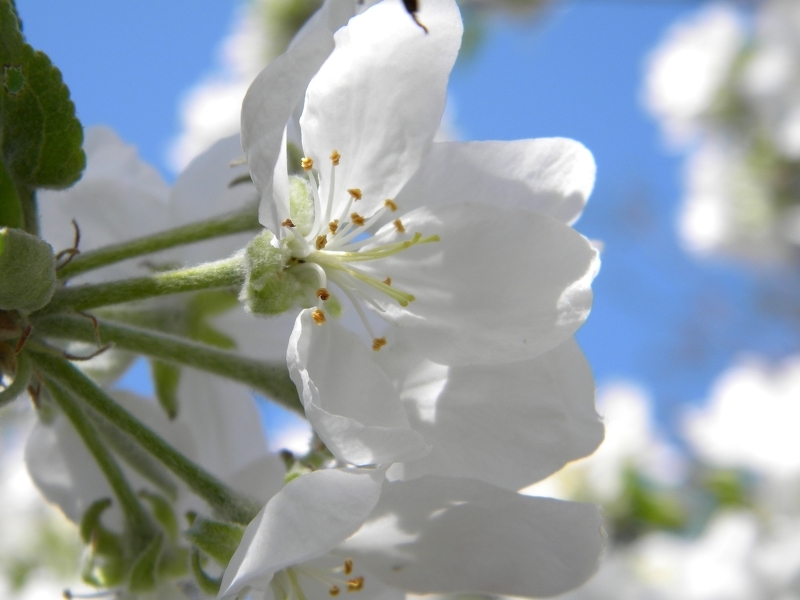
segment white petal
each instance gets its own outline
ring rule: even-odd
[[[175,182],[170,195],[170,226],[175,227],[207,219],[251,206],[255,209],[259,199],[259,194],[251,183],[241,183],[231,186],[232,182],[249,173],[246,165],[231,166],[231,162],[241,158],[242,152],[239,136],[235,135],[220,140],[190,163]],[[170,255],[175,256],[182,262],[196,264],[227,257],[245,246],[255,233],[250,232],[231,236],[224,236],[203,242],[180,247],[170,251]]]
[[[388,584],[415,593],[478,593],[534,597],[555,595],[580,585],[594,572],[604,543],[598,506],[525,496],[473,480],[427,476],[413,481],[386,483],[377,507],[363,527],[340,547],[341,551],[368,565],[370,572]]]
[[[404,309],[382,295],[377,298],[387,311],[380,315],[392,322],[411,329],[418,349],[435,362],[449,365],[511,362],[531,358],[551,349],[568,339],[587,318],[592,302],[591,283],[599,267],[598,255],[585,238],[566,225],[540,213],[475,204],[430,207],[415,211],[401,219],[408,233],[421,232],[424,236],[439,234],[442,241],[417,246],[381,260],[358,263],[380,280],[389,275],[397,288],[414,295],[416,299]]]
[[[111,128],[95,127],[85,131],[84,149],[87,155],[87,167],[80,181],[67,190],[57,191],[42,190],[38,194],[42,235],[58,251],[73,247],[74,230],[70,220],[75,219],[81,231],[80,250],[85,251],[154,233],[162,229],[168,220],[168,200],[169,188],[155,169],[140,159],[135,147],[124,143]],[[116,279],[145,273],[139,266],[140,259],[114,264],[108,269],[94,271],[80,278],[82,282]]]
[[[406,211],[424,204],[451,204],[463,202],[481,202],[498,206],[536,210],[568,224],[573,223],[579,216],[594,186],[596,167],[592,154],[579,142],[563,138],[546,138],[511,141],[459,142],[435,142],[419,169],[397,197],[397,203]]]
[[[266,67],[253,82],[244,99],[242,109],[242,143],[254,182],[261,195],[262,203],[272,203],[274,170],[282,149],[282,141],[287,122],[295,108],[302,100],[308,83],[333,49],[333,32],[346,23],[355,10],[354,0],[326,0],[323,6],[308,22],[298,34],[289,49]],[[279,230],[279,224],[262,220],[262,224],[274,232]],[[266,220],[273,212],[262,205],[261,216]]]
[[[240,544],[224,573],[220,597],[233,596],[245,587],[250,586],[257,590],[265,590],[275,572],[324,555],[355,531],[364,521],[378,502],[383,478],[383,471],[326,469],[301,476],[288,484],[268,502],[247,528]]]
[[[53,423],[47,424],[38,423],[33,430],[26,446],[26,463],[32,479],[48,501],[57,505],[71,521],[79,523],[85,511],[96,500],[110,498],[114,501],[103,521],[109,526],[119,528],[122,522],[117,500],[105,478],[80,437],[66,418],[59,414]],[[180,452],[192,459],[195,455],[195,446],[189,431],[182,423],[170,422],[154,401],[121,391],[113,391],[112,396],[117,402]],[[122,460],[117,460],[134,490],[152,486],[130,469]]]
[[[338,459],[358,465],[379,464],[418,458],[429,450],[420,434],[410,428],[407,417],[396,391],[363,342],[336,322],[329,320],[321,325],[316,325],[308,308],[298,315],[287,352],[287,358],[290,374],[301,396],[309,422],[328,448]]]
[[[25,461],[31,478],[46,499],[60,508],[66,517],[75,523],[80,523],[82,516],[94,501],[104,498],[114,498],[113,491],[81,439],[64,416],[59,414],[53,422],[46,425],[40,422],[33,428],[27,442],[25,452]],[[117,507],[113,506],[104,518],[106,524],[117,529],[121,527],[121,515]]]
[[[401,343],[402,330],[381,353],[379,360],[393,380],[407,409],[412,427],[423,434],[432,449],[429,456],[402,464],[403,478],[409,479],[431,474],[474,478],[513,490],[518,490],[555,472],[568,462],[592,453],[603,439],[603,425],[595,409],[595,385],[591,370],[577,343],[572,338],[556,348],[533,359],[507,364],[445,367],[421,358],[409,345]]]
[[[333,216],[339,218],[340,206],[348,200],[347,188],[360,188],[364,195],[358,212],[368,215],[377,204],[395,196],[418,167],[438,128],[444,109],[448,77],[458,51],[463,28],[455,0],[424,0],[418,18],[430,29],[427,35],[410,17],[399,0],[385,0],[352,19],[348,26],[336,33],[336,48],[309,85],[301,122],[304,150],[315,162],[323,180],[321,195],[326,202],[332,150],[338,150],[342,157],[337,169]]]
[[[269,454],[267,442],[258,410],[251,392],[246,387],[194,369],[183,368],[181,374],[178,390],[179,405],[178,422],[183,423],[189,428],[196,443],[195,460],[215,475],[224,478]]]

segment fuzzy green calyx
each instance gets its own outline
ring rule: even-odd
[[[25,312],[32,312],[45,306],[52,298],[56,285],[56,264],[52,247],[41,239],[18,229],[5,227],[0,229],[0,310],[19,310]]]
[[[287,311],[295,305],[301,297],[301,282],[287,270],[291,256],[290,250],[282,246],[278,247],[273,245],[274,235],[267,229],[250,242],[245,250],[244,259],[246,279],[239,298],[251,313],[257,314],[276,315]]]

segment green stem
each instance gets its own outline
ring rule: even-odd
[[[260,507],[241,497],[233,490],[202,468],[181,454],[120,406],[85,375],[64,358],[46,351],[32,351],[33,357],[37,368],[47,376],[63,385],[72,393],[120,430],[134,439],[148,452],[157,459],[188,485],[191,490],[206,501],[219,517],[244,525],[248,524],[257,513]]]
[[[241,258],[235,257],[188,268],[175,270],[144,277],[104,283],[62,288],[56,291],[51,301],[39,314],[50,314],[67,310],[79,311],[109,305],[172,294],[218,288],[239,287],[243,284],[245,276]]]
[[[269,363],[243,357],[238,354],[175,336],[133,326],[120,324],[98,319],[98,332],[102,343],[114,343],[117,348],[146,355],[153,358],[210,372],[243,383],[288,408],[304,415],[304,410],[298,398],[296,387],[289,377],[285,364]],[[95,343],[95,330],[92,322],[86,317],[67,315],[55,315],[33,319],[32,324],[37,335]]]
[[[256,210],[250,208],[245,211],[238,212],[175,228],[152,235],[82,253],[76,256],[58,272],[59,277],[64,279],[134,257],[151,253],[178,246],[223,236],[261,229]]]
[[[32,367],[30,359],[26,353],[21,353],[17,359],[17,365],[14,380],[8,387],[0,391],[0,408],[1,408],[12,401],[26,390],[32,373]]]
[[[134,541],[134,553],[141,551],[148,543],[155,532],[154,526],[147,512],[132,489],[121,469],[103,443],[84,410],[73,396],[59,384],[52,380],[46,378],[45,383],[53,398],[71,423],[94,458],[110,485],[119,503],[125,518],[127,528]]]
[[[25,231],[33,235],[39,236],[39,219],[36,195],[35,191],[22,186],[17,186],[17,193],[19,198],[22,211],[23,222]]]

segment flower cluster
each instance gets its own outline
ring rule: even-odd
[[[650,58],[645,91],[645,103],[660,121],[672,145],[693,147],[686,166],[684,206],[680,221],[680,231],[687,248],[700,254],[721,253],[752,259],[793,259],[798,241],[798,181],[800,153],[800,95],[797,75],[800,58],[797,37],[800,15],[797,3],[790,0],[770,0],[759,4],[751,20],[723,2],[710,5],[671,29]]]
[[[572,336],[589,314],[599,253],[573,227],[594,185],[595,161],[581,144],[565,139],[459,143],[435,141],[445,104],[448,77],[460,47],[463,23],[454,0],[356,2],[352,0],[326,0],[287,49],[258,75],[243,102],[241,136],[223,139],[193,161],[171,188],[109,129],[88,130],[83,145],[88,161],[82,181],[66,191],[40,192],[41,234],[59,253],[29,232],[18,238],[46,259],[52,278],[36,288],[35,306],[3,305],[0,317],[5,403],[28,389],[40,416],[25,449],[29,473],[43,495],[77,524],[86,547],[80,570],[83,581],[125,597],[322,598],[351,593],[399,597],[409,593],[471,593],[536,597],[555,595],[580,585],[594,573],[605,541],[597,506],[519,494],[523,489],[596,450],[604,428],[595,410],[593,373]],[[307,456],[270,454],[252,390],[305,415],[316,436]],[[139,353],[149,358],[156,401],[117,390],[113,383]]]

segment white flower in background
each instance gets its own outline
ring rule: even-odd
[[[731,70],[745,40],[744,25],[740,16],[729,4],[716,2],[705,7],[687,19],[672,26],[667,32],[663,40],[647,59],[644,102],[648,109],[659,119],[670,144],[681,147],[697,136],[703,120],[712,109],[723,87],[731,77]]]
[[[792,0],[768,0],[757,11],[752,53],[742,73],[741,84],[743,92],[752,105],[759,119],[759,123],[776,147],[780,154],[792,160],[800,160],[800,38],[800,5]]]
[[[595,163],[581,144],[561,139],[508,142],[432,143],[444,107],[447,79],[460,42],[461,24],[454,2],[424,2],[419,17],[431,32],[426,35],[408,16],[400,2],[383,2],[365,12],[336,34],[336,50],[325,60],[332,47],[330,19],[344,10],[342,3],[328,2],[284,55],[265,69],[248,92],[243,108],[243,143],[254,180],[262,195],[260,219],[277,237],[272,245],[286,260],[284,276],[297,278],[301,301],[316,307],[300,313],[290,344],[288,362],[313,426],[335,455],[360,465],[416,458],[427,450],[418,434],[410,430],[397,396],[366,348],[355,360],[335,350],[355,337],[330,317],[338,312],[337,288],[354,308],[377,351],[388,341],[376,335],[363,306],[405,330],[406,339],[422,354],[441,364],[504,363],[532,358],[565,342],[584,320],[591,304],[590,284],[598,266],[596,251],[568,225],[577,218],[593,185]],[[306,98],[300,123],[307,183],[286,176],[285,125],[305,91]],[[362,442],[358,455],[346,451],[333,437]],[[373,399],[368,413],[351,402],[361,395]],[[308,62],[297,62],[311,54],[323,65],[315,75]]]
[[[800,82],[800,60],[800,6],[792,0],[769,0],[757,4],[752,13],[739,12],[728,4],[715,4],[702,9],[689,19],[673,26],[649,59],[644,102],[660,122],[667,138],[675,145],[692,148],[684,175],[685,189],[679,227],[682,240],[689,251],[704,255],[722,254],[749,259],[777,261],[796,260],[800,231]]]
[[[64,588],[76,582],[75,572],[80,554],[80,548],[75,538],[75,530],[54,509],[46,504],[28,475],[23,458],[24,439],[32,427],[33,413],[30,407],[15,405],[4,409],[0,415],[0,539],[0,596],[9,600],[37,600],[41,598],[58,598]]]
[[[220,598],[233,598],[247,590],[256,597],[323,599],[348,591],[358,592],[370,598],[402,598],[404,590],[417,593],[450,593],[465,592],[539,597],[555,594],[580,584],[594,572],[603,541],[598,510],[592,505],[528,497],[472,480],[429,476],[409,482],[383,482],[382,471],[358,470],[328,470],[315,472],[292,481],[267,504],[248,529],[224,575]]]
[[[751,513],[724,513],[712,521],[702,536],[695,540],[663,532],[648,534],[629,545],[615,548],[604,561],[597,575],[576,591],[558,597],[562,600],[758,600],[777,597],[768,594],[751,565],[753,548],[757,533],[757,523]]]
[[[705,407],[689,412],[685,422],[686,436],[700,457],[715,465],[748,469],[774,477],[784,478],[800,476],[800,438],[797,434],[797,424],[800,417],[800,357],[790,357],[778,366],[770,366],[756,360],[744,361],[725,372],[716,382]]]

